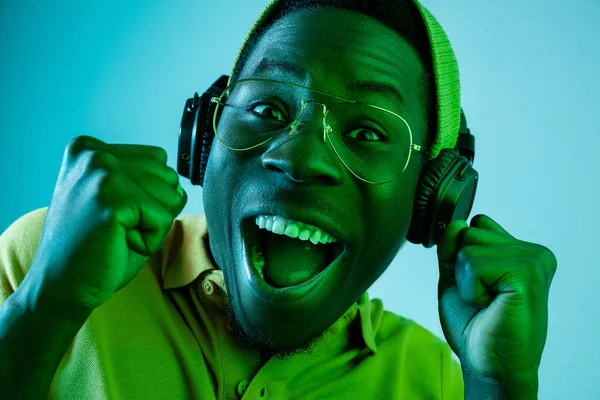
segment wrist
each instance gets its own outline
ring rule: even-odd
[[[472,400],[476,399],[481,400],[491,399],[522,400],[532,400],[538,398],[538,390],[539,382],[537,373],[528,373],[516,374],[509,377],[504,377],[501,379],[494,379],[482,376],[475,373],[467,368],[462,368],[465,392],[464,395],[465,400]]]
[[[89,310],[76,307],[56,296],[48,288],[46,283],[41,279],[35,279],[27,274],[15,294],[19,297],[21,305],[31,312],[51,316],[59,321],[70,324],[81,325],[88,319],[93,310]]]

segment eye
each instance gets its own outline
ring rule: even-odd
[[[268,104],[264,103],[261,103],[250,106],[250,111],[262,117],[269,119],[273,119],[279,122],[286,122],[286,117],[283,112],[281,112],[278,108]]]
[[[356,130],[352,131],[347,136],[351,138],[351,134],[355,132],[360,132],[361,134],[355,136],[361,136],[370,138],[371,140],[367,140],[367,141],[372,142],[383,141],[384,138],[385,140],[385,135],[382,134],[374,130],[372,130],[364,128],[361,128]],[[377,137],[378,137],[382,138],[378,140],[372,140],[372,139]],[[361,139],[355,138],[359,141]]]

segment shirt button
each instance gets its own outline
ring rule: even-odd
[[[208,295],[210,295],[213,293],[214,289],[213,285],[211,281],[207,279],[206,278],[203,282],[203,288],[204,292]]]
[[[238,384],[237,391],[238,395],[241,396],[245,393],[249,384],[249,381],[245,380],[243,380]]]

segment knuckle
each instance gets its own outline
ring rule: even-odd
[[[115,195],[118,193],[116,178],[115,175],[110,173],[107,171],[101,171],[96,176],[97,198],[103,209],[113,212],[113,209],[123,204],[119,197]]]
[[[147,244],[149,252],[153,254],[160,250],[162,246],[170,231],[173,224],[173,219],[168,213],[164,212],[158,213],[157,230],[151,237]]]
[[[473,281],[477,276],[477,271],[475,267],[472,262],[468,261],[466,262],[460,264],[462,264],[460,268],[456,270],[458,270],[463,279],[469,282]]]
[[[179,184],[179,175],[175,170],[174,168],[170,167],[169,168],[168,174],[170,175],[169,180],[176,183]]]
[[[105,222],[109,223],[114,224],[120,223],[121,221],[128,220],[132,218],[132,214],[135,214],[135,211],[132,207],[132,203],[125,201],[120,201],[110,205],[109,207],[105,207],[103,216]]]
[[[101,151],[93,150],[88,153],[87,158],[88,156],[88,162],[91,168],[96,169],[106,169],[115,165],[116,161],[116,157],[111,154],[107,152]]]
[[[549,260],[550,265],[551,265],[553,270],[555,271],[557,268],[557,259],[555,254],[550,250],[546,248],[546,254]]]
[[[523,279],[530,283],[527,285],[529,289],[536,288],[540,288],[545,286],[546,282],[546,275],[543,269],[537,268],[528,268],[523,274]]]
[[[469,227],[462,229],[459,233],[459,237],[460,243],[469,242],[474,242],[476,238],[475,235],[477,234],[475,230],[471,227]]]
[[[461,229],[458,232],[456,238],[457,243],[460,247],[465,243],[472,243],[476,242],[476,237],[477,233],[476,230],[471,227],[467,226],[462,228],[460,228],[460,225],[464,225],[464,221],[457,225],[457,229]]]
[[[459,249],[458,248],[457,254],[456,256],[457,260],[465,263],[469,263],[469,261],[472,256],[472,255],[469,249],[469,246],[464,246]]]
[[[79,153],[90,145],[92,138],[89,136],[84,135],[80,135],[70,140],[65,149],[71,154],[75,155]]]
[[[179,201],[176,206],[174,206],[170,212],[171,218],[172,220],[176,219],[178,215],[182,212],[185,207],[186,203],[185,201]]]
[[[163,226],[163,237],[166,237],[171,229],[173,225],[174,221],[174,217],[167,213],[164,213],[164,222],[162,226]]]
[[[550,272],[553,276],[557,269],[557,264],[558,264],[556,256],[551,250],[546,247],[542,246],[541,256],[542,260],[547,266],[550,271]]]
[[[460,286],[460,290],[461,296],[464,300],[470,304],[472,304],[476,302],[476,296],[475,291],[473,285],[471,281],[466,280],[461,282]]]
[[[166,150],[164,148],[157,146],[153,146],[152,148],[155,156],[161,163],[166,164],[168,159],[168,155]]]
[[[537,244],[538,250],[536,253],[536,261],[553,269],[555,269],[557,265],[557,260],[554,254],[551,250],[544,246]]]
[[[113,224],[119,221],[119,217],[124,210],[123,209],[124,205],[120,203],[115,204],[117,205],[113,205],[101,204],[104,206],[100,208],[97,216],[99,220],[106,224]]]
[[[182,184],[179,180],[179,174],[172,169],[174,168],[169,168],[168,176],[167,177],[169,185],[170,185],[176,189]]]
[[[179,202],[173,202],[173,203],[169,205],[166,209],[168,212],[169,217],[171,220],[172,221],[179,213],[181,208],[181,203]]]

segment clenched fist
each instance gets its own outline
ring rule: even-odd
[[[28,275],[29,279],[38,279],[46,299],[51,299],[61,305],[90,312],[107,301],[113,293],[125,287],[137,274],[150,257],[162,247],[172,226],[173,221],[183,209],[187,201],[187,195],[181,186],[177,172],[166,165],[168,153],[160,147],[143,145],[109,144],[88,136],[78,136],[67,145],[53,195],[46,216],[38,248]]]

